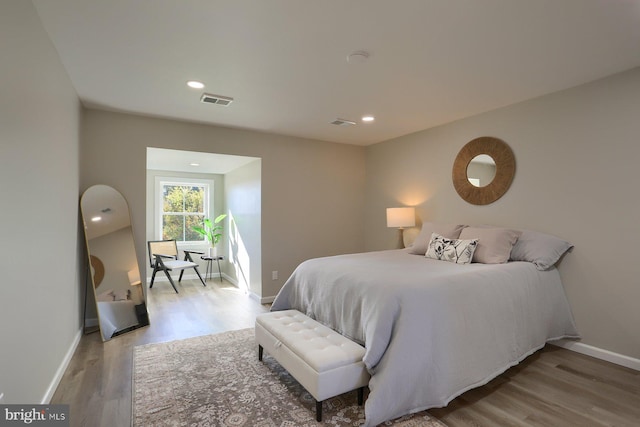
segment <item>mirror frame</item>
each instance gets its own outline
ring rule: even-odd
[[[512,150],[504,141],[493,137],[479,137],[468,142],[459,152],[453,164],[452,175],[453,185],[461,198],[471,204],[478,205],[486,205],[494,202],[503,196],[509,188],[515,174],[515,158]],[[467,177],[467,168],[472,159],[481,154],[486,154],[493,158],[496,165],[496,173],[494,179],[487,185],[483,187],[476,187],[470,183]]]

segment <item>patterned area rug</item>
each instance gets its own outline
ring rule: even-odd
[[[355,391],[324,401],[322,423],[315,422],[315,399],[272,358],[266,352],[262,362],[258,361],[253,328],[169,342],[134,347],[133,400],[133,426],[234,426],[261,427],[358,426],[364,422],[364,406],[357,406],[357,395]],[[440,427],[445,425],[423,412],[384,423],[388,425],[407,427],[427,426]]]

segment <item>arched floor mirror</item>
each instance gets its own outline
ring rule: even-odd
[[[84,226],[87,251],[89,256],[90,276],[93,292],[86,291],[90,302],[92,294],[96,305],[99,326],[103,341],[107,341],[119,335],[149,324],[144,288],[140,280],[140,271],[136,256],[128,204],[123,196],[114,188],[104,185],[93,185],[82,194],[80,205]]]

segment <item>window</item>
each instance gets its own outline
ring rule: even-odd
[[[177,179],[169,181],[161,180],[159,184],[159,203],[158,233],[161,239],[174,239],[179,242],[201,242],[205,240],[203,236],[193,230],[193,226],[202,225],[204,219],[209,214],[210,184],[206,182],[185,181]]]

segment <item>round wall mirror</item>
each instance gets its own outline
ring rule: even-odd
[[[494,179],[496,171],[496,164],[492,157],[486,154],[480,154],[471,159],[466,171],[468,180],[474,187],[484,187],[490,184]]]
[[[469,203],[477,205],[484,205],[492,203],[504,195],[510,186],[515,173],[515,158],[509,146],[500,139],[491,137],[480,137],[469,142],[459,152],[454,162],[452,174],[453,184],[460,197]]]

